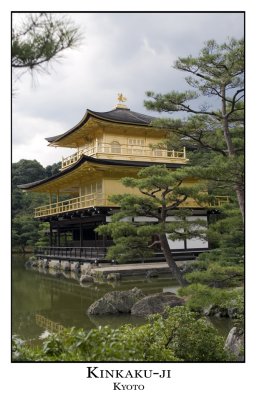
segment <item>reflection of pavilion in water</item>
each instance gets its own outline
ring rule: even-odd
[[[101,297],[107,292],[117,290],[126,290],[131,289],[135,286],[142,289],[147,294],[163,291],[164,286],[169,286],[171,281],[167,278],[163,277],[149,281],[144,281],[138,278],[122,280],[121,282],[100,282],[96,284],[79,285],[78,276],[75,280],[72,274],[59,271],[34,269],[29,268],[38,284],[38,288],[43,293],[48,294],[48,302],[47,307],[34,309],[33,317],[36,325],[50,332],[60,332],[65,328],[77,327],[85,329],[89,329],[101,325],[111,324],[113,326],[119,326],[122,318],[124,323],[131,323],[131,316],[129,315],[114,316],[105,316],[97,318],[87,315],[86,311],[93,302]]]
[[[53,321],[47,318],[40,314],[35,314],[35,321],[38,326],[44,328],[48,331],[56,333],[59,333],[65,329],[65,327],[60,324]]]
[[[53,333],[60,333],[63,329],[73,327],[90,328],[96,326],[86,317],[86,310],[95,300],[103,295],[106,291],[106,289],[101,290],[92,286],[87,288],[80,286],[78,280],[73,279],[69,279],[60,273],[55,276],[49,272],[36,270],[30,270],[34,275],[33,279],[37,287],[41,297],[48,298],[47,304],[42,307],[38,304],[33,313],[32,316],[36,326]]]

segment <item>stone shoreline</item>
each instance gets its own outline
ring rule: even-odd
[[[74,271],[82,274],[97,275],[101,274],[105,278],[112,274],[119,274],[121,278],[122,276],[149,275],[149,277],[157,276],[160,274],[169,274],[170,270],[166,262],[139,263],[131,264],[117,264],[119,265],[107,264],[107,263],[95,265],[90,263],[83,263],[53,259],[38,259],[34,257],[30,257],[25,266],[34,267],[64,271],[66,272],[70,271]],[[181,266],[186,263],[181,261],[176,263]]]

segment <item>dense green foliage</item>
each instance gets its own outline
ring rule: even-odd
[[[149,362],[160,361],[181,362],[185,361],[206,362],[213,361],[220,362],[233,360],[233,356],[224,350],[224,338],[219,336],[215,328],[204,318],[199,318],[198,314],[191,312],[185,307],[176,307],[168,309],[165,318],[160,315],[150,317],[149,322],[139,327],[128,325],[115,329],[106,326],[93,329],[88,332],[72,328],[59,334],[52,334],[44,340],[41,346],[32,347],[22,342],[20,338],[13,337],[13,361],[97,361],[145,361]]]
[[[26,246],[33,246],[36,242],[39,237],[39,231],[38,233],[39,225],[33,219],[30,215],[18,215],[13,218],[12,225],[12,243],[14,247],[18,247],[22,252],[25,252]]]
[[[25,160],[23,159],[18,162],[12,164],[12,241],[13,249],[24,252],[28,248],[35,245],[48,245],[48,239],[46,235],[48,228],[48,223],[41,223],[33,219],[34,208],[48,202],[48,196],[45,194],[29,192],[24,192],[18,188],[18,184],[23,184],[43,179],[57,173],[61,163],[56,163],[45,168],[36,160]]]
[[[185,79],[191,89],[184,92],[171,91],[165,94],[157,94],[148,90],[146,94],[151,100],[144,101],[147,109],[168,113],[183,112],[189,117],[184,119],[162,119],[154,122],[155,125],[165,127],[171,133],[167,144],[172,148],[186,146],[192,151],[189,156],[196,166],[194,170],[194,175],[214,182],[218,189],[230,194],[231,188],[235,193],[242,216],[244,218],[244,43],[243,39],[239,40],[231,39],[226,43],[219,45],[213,39],[207,42],[197,57],[190,56],[177,59],[174,68],[189,74]]]
[[[208,193],[213,196],[220,196],[229,195],[230,200],[229,205],[217,206],[218,212],[210,215],[207,235],[211,251],[200,255],[190,267],[185,275],[190,285],[185,288],[181,289],[180,293],[188,297],[188,305],[194,309],[202,310],[210,306],[225,307],[224,302],[228,302],[229,308],[234,303],[240,303],[240,315],[243,315],[243,294],[234,287],[243,287],[244,269],[244,226],[242,221],[244,217],[244,41],[232,39],[221,45],[212,40],[207,42],[197,57],[190,56],[178,59],[174,65],[175,69],[189,73],[185,79],[190,89],[184,92],[171,91],[165,94],[160,94],[149,91],[146,93],[149,99],[144,102],[147,109],[171,114],[175,112],[184,112],[185,118],[161,118],[153,122],[155,126],[166,128],[169,132],[169,138],[164,143],[160,143],[159,147],[167,146],[171,149],[180,149],[184,146],[188,149],[187,154],[190,161],[192,175],[208,182]]]
[[[198,202],[204,202],[209,196],[204,192],[205,184],[199,184],[189,185],[186,180],[192,176],[189,168],[185,168],[174,171],[169,169],[164,165],[157,165],[141,169],[138,173],[136,178],[128,177],[122,179],[122,183],[127,187],[133,188],[137,188],[143,196],[130,194],[114,195],[109,198],[121,208],[112,218],[112,222],[106,225],[101,226],[96,230],[101,234],[111,235],[115,244],[109,250],[107,257],[123,261],[137,258],[142,260],[151,254],[150,251],[153,246],[159,246],[164,255],[167,262],[179,284],[183,285],[185,282],[176,264],[172,255],[172,251],[169,247],[168,238],[172,240],[179,240],[188,239],[193,237],[204,238],[206,235],[206,223],[199,218],[194,220],[189,218],[192,214],[191,210],[178,208],[188,199],[194,199]],[[122,222],[123,218],[135,217],[140,216],[154,218],[156,222],[141,222],[137,223],[129,222]],[[169,215],[173,215],[173,221],[166,220]]]
[[[193,283],[187,287],[179,289],[179,294],[183,296],[187,296],[187,304],[189,308],[195,311],[202,312],[204,309],[209,307],[210,305],[221,308],[236,308],[238,316],[242,317],[243,311],[243,289],[229,289],[223,290],[216,288],[211,288],[205,284],[197,283]]]
[[[183,111],[190,116],[186,119],[161,119],[154,124],[169,129],[170,135],[167,143],[170,149],[186,146],[189,150],[190,166],[172,172],[163,166],[158,166],[142,169],[136,178],[129,177],[122,180],[125,186],[139,189],[144,196],[122,195],[111,196],[111,200],[122,208],[113,217],[112,222],[96,229],[99,233],[112,236],[115,245],[109,249],[107,257],[121,262],[138,259],[142,261],[152,254],[153,249],[160,248],[179,283],[188,285],[180,289],[179,294],[186,297],[187,306],[170,309],[166,318],[157,315],[151,318],[148,323],[139,327],[126,326],[116,329],[101,327],[88,332],[74,329],[58,334],[53,334],[43,341],[42,346],[31,347],[14,338],[14,360],[45,361],[226,361],[233,359],[224,349],[224,341],[206,319],[199,316],[209,307],[232,310],[238,321],[242,324],[244,311],[243,281],[244,229],[242,218],[244,214],[244,107],[243,99],[244,85],[243,41],[232,40],[226,44],[220,45],[210,40],[197,57],[180,58],[174,67],[190,74],[186,81],[195,90],[182,93],[172,92],[165,94],[146,93],[152,100],[145,103],[148,109],[169,112]],[[58,165],[49,166],[45,169],[35,161],[22,160],[13,167],[13,242],[23,249],[29,244],[44,243],[47,227],[36,222],[30,217],[32,208],[42,204],[43,194],[23,193],[17,188],[17,184],[45,178],[57,171]],[[179,270],[168,247],[166,234],[173,240],[208,236],[211,250],[199,256],[184,273]],[[214,214],[210,214],[208,232],[200,220],[189,223],[190,210],[183,211],[176,209],[189,198],[194,198],[202,205],[213,200],[216,195],[230,195],[229,205],[211,207]],[[205,181],[207,185],[183,186],[184,179],[193,176]],[[154,218],[156,222],[146,223],[132,221],[135,216]],[[199,103],[201,95],[213,103],[207,106]],[[176,218],[171,222],[166,221],[168,214]],[[192,105],[198,97],[197,108]],[[207,187],[209,195],[203,194]]]

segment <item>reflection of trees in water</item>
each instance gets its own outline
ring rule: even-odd
[[[127,290],[136,287],[141,288],[146,294],[154,292],[161,292],[165,286],[172,286],[172,282],[170,279],[160,278],[150,281],[144,281],[141,276],[130,279],[126,278],[119,282],[106,282],[90,283],[82,286],[79,282],[80,275],[73,272],[66,272],[52,269],[34,268],[24,268],[24,261],[13,269],[13,333],[18,334],[25,338],[38,337],[48,328],[36,324],[35,315],[38,314],[50,321],[68,328],[75,326],[79,328],[88,329],[101,325],[109,325],[115,327],[125,323],[130,323],[137,324],[136,320],[132,320],[130,315],[95,317],[88,318],[87,314],[87,310],[92,303],[108,292],[116,290]]]

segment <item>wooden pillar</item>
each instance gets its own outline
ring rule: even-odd
[[[83,233],[82,224],[80,221],[80,247],[83,247]]]
[[[97,226],[98,225],[94,224],[94,229],[93,227],[95,239],[95,247],[99,247],[97,246],[98,234],[95,230],[95,229]]]
[[[107,235],[105,233],[103,236],[103,247],[107,247],[106,246]]]
[[[53,238],[52,234],[53,236],[52,226],[50,222],[50,229],[49,242],[49,246],[52,247],[53,243]]]
[[[57,247],[60,247],[60,228],[58,225],[57,230]]]
[[[49,192],[49,202],[50,206],[49,209],[51,215],[51,208],[52,198],[52,194],[50,190]]]

